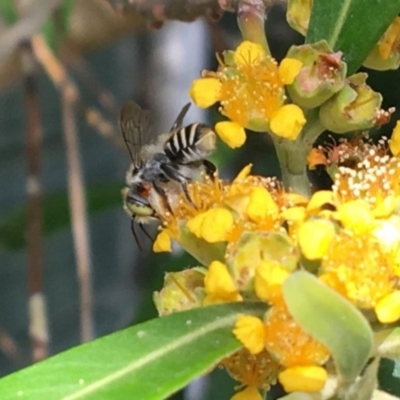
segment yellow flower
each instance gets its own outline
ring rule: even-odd
[[[297,391],[306,392],[317,392],[323,389],[327,381],[328,376],[327,372],[324,368],[317,366],[298,366],[294,367],[288,368],[279,374],[279,381],[282,385],[286,392],[293,392]]]
[[[236,122],[226,121],[221,121],[223,122],[218,122],[215,126],[216,133],[218,134],[222,141],[226,143],[229,147],[234,148],[241,147],[244,143],[246,139],[246,133],[243,127]]]
[[[248,386],[243,390],[235,394],[230,400],[263,400],[263,398],[257,388],[253,386]]]
[[[314,260],[321,259],[326,253],[335,235],[335,230],[332,223],[328,221],[320,219],[315,219],[313,220],[308,220],[299,227],[297,234],[300,247],[305,257],[309,260]]]
[[[394,156],[398,156],[400,152],[400,120],[398,121],[397,121],[396,125],[393,131],[391,139],[389,143],[390,150]]]
[[[270,302],[274,302],[280,297],[281,293],[281,287],[283,283],[289,275],[289,272],[281,265],[275,261],[268,260],[270,261],[263,261],[256,267],[256,271],[254,284],[256,293],[258,298],[264,301]]]
[[[288,104],[283,106],[274,113],[270,121],[270,127],[273,133],[281,137],[291,140],[295,140],[301,132],[302,129],[306,122],[303,111],[297,105],[293,104]]]
[[[207,108],[211,106],[217,102],[219,98],[219,93],[221,85],[218,79],[212,78],[201,78],[193,81],[191,88],[189,92],[190,96],[194,101],[196,105],[202,108]]]
[[[399,277],[399,270],[396,261],[396,254],[386,253],[384,249],[373,234],[369,235],[355,235],[350,232],[342,231],[335,236],[326,254],[321,261],[320,273],[324,278],[324,282],[342,294],[359,308],[370,309],[374,307],[380,300],[396,290]]]
[[[198,237],[203,239],[210,243],[213,243],[226,240],[226,235],[230,228],[232,228],[234,222],[232,214],[227,209],[220,207],[216,207],[196,216],[187,222],[186,226],[190,231]]]
[[[153,251],[156,252],[171,252],[172,248],[171,247],[171,238],[169,234],[168,234],[166,230],[162,230],[157,236],[156,239],[153,244]]]
[[[400,319],[400,290],[396,290],[378,301],[375,307],[375,312],[379,321],[384,324],[394,323]]]
[[[242,298],[237,289],[228,270],[226,265],[218,261],[213,261],[210,265],[204,279],[205,291],[207,295],[204,301],[204,305],[228,302],[241,301]]]
[[[231,120],[236,125],[217,124],[216,129],[221,138],[231,147],[238,147],[244,143],[245,139],[244,127],[259,132],[264,132],[268,130],[274,116],[275,134],[280,135],[283,130],[284,137],[294,138],[300,131],[305,122],[304,116],[300,109],[291,108],[284,110],[282,118],[289,118],[285,125],[280,121],[278,112],[285,102],[285,85],[292,83],[299,72],[301,67],[301,62],[291,58],[284,59],[279,67],[275,60],[258,44],[247,41],[243,41],[234,52],[230,51],[224,53],[224,61],[219,60],[220,66],[217,72],[207,71],[203,73],[203,78],[195,80],[190,91],[190,95],[194,102],[201,107],[206,107],[218,101],[220,105],[220,112]]]
[[[287,85],[292,84],[299,73],[301,68],[303,64],[302,62],[296,59],[290,58],[284,58],[279,66],[279,76],[284,84]]]
[[[254,316],[248,315],[240,315],[237,320],[234,328],[233,333],[240,342],[249,350],[250,354],[257,354],[261,352],[264,348],[265,343],[264,332],[264,326],[262,321],[258,318]]]

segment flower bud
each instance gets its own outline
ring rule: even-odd
[[[205,296],[204,285],[204,278],[206,269],[201,267],[196,267],[178,272],[168,273],[165,275],[163,288],[158,292],[154,292],[153,296],[153,300],[160,316],[167,315],[176,312],[195,308],[201,306]]]
[[[388,70],[393,70],[397,69],[400,65],[400,52],[395,51],[390,54],[388,58],[383,59],[379,51],[378,45],[376,45],[370,53],[362,65],[370,69],[381,71]]]
[[[325,128],[335,133],[344,133],[356,130],[363,130],[373,127],[382,102],[382,97],[380,93],[373,91],[366,83],[367,73],[358,73],[349,77],[345,86],[334,96],[321,106],[319,113],[320,119]]]
[[[336,93],[344,86],[347,69],[347,65],[341,60],[342,52],[333,53],[328,45],[324,40],[311,45],[307,44],[300,46],[291,46],[287,56],[301,61],[303,65],[299,73],[293,83],[286,87],[293,101],[301,107],[310,108],[315,108],[326,101]]]
[[[397,69],[400,65],[400,18],[398,15],[387,29],[366,59],[363,64],[365,67],[377,70],[382,70]]]
[[[235,247],[227,250],[227,263],[236,286],[241,293],[246,292],[248,296],[254,295],[254,280],[256,268],[264,261],[275,261],[280,264],[283,268],[290,272],[296,269],[298,258],[297,250],[286,232],[263,233],[244,233]]]
[[[300,33],[304,36],[306,36],[309,24],[310,16],[311,14],[312,0],[288,0],[286,18],[289,25],[295,30]]]

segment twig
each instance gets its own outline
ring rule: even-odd
[[[29,316],[30,320],[29,333],[32,349],[32,357],[34,362],[42,360],[48,356],[48,345],[49,339],[48,324],[43,287],[42,220],[42,194],[40,180],[40,156],[42,137],[42,128],[35,70],[36,65],[30,42],[26,42],[21,45],[21,65],[24,76],[24,87],[26,107],[26,120],[27,126],[26,149],[28,173],[26,187],[27,185],[28,218],[26,231],[28,248],[28,276],[29,298]]]
[[[64,67],[52,53],[41,35],[36,35],[32,40],[33,49],[35,55],[61,94],[62,108],[62,119],[66,145],[68,173],[69,199],[72,223],[72,227],[78,278],[80,288],[81,342],[89,341],[93,336],[93,313],[91,279],[91,260],[88,230],[88,222],[81,163],[79,157],[79,146],[75,116],[75,109],[78,99],[78,91],[74,84],[69,77]]]

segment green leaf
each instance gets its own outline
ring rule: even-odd
[[[15,0],[1,0],[0,3],[0,13],[1,17],[7,25],[13,25],[18,19],[18,14],[16,10],[15,4]]]
[[[43,234],[47,236],[69,225],[70,223],[70,218],[68,198],[68,193],[64,191],[60,191],[43,197]],[[25,205],[18,206],[9,214],[7,218],[0,223],[0,247],[7,250],[18,250],[26,246],[25,232],[27,220],[27,209]],[[86,189],[88,212],[91,214],[99,212],[111,207],[122,203],[120,193],[122,187],[121,184],[111,183],[106,183],[89,187]]]
[[[43,34],[48,44],[53,51],[56,52],[58,46],[68,33],[70,18],[74,4],[76,0],[63,0],[60,6],[55,11],[48,19],[44,25],[42,29]]]
[[[259,303],[240,302],[200,308],[174,314],[146,322],[72,349],[6,377],[0,380],[1,400],[50,400],[107,399],[130,400],[135,399],[160,400],[165,398],[186,385],[195,378],[209,371],[224,357],[229,355],[241,348],[240,342],[232,335],[231,331],[238,314],[244,313],[261,316],[266,310],[265,304]]]
[[[325,285],[312,274],[303,271],[299,271],[292,274],[285,282],[283,286],[283,294],[290,313],[298,324],[309,334],[318,341],[324,344],[330,351],[338,371],[344,382],[352,382],[362,371],[370,355],[373,343],[372,331],[366,319],[352,304],[330,288]]]
[[[306,38],[306,43],[312,43],[325,39],[331,47],[336,51],[343,51],[345,60],[348,66],[348,75],[354,74],[361,65],[387,28],[400,11],[400,0],[333,0],[314,0],[309,27]]]

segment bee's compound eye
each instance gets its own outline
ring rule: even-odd
[[[152,216],[154,213],[154,211],[150,206],[143,203],[132,197],[128,196],[127,195],[126,202],[126,206],[132,214],[132,215],[143,216]]]

